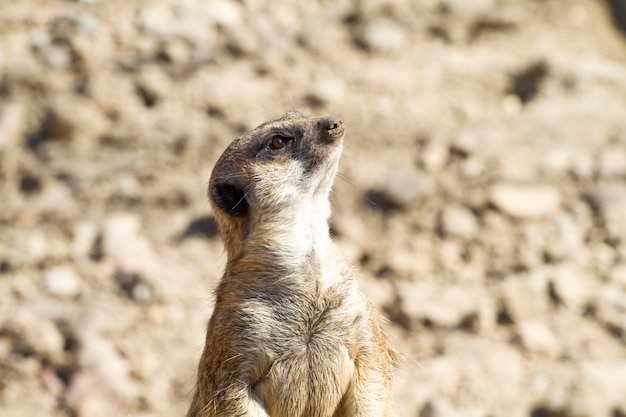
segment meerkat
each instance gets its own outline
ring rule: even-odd
[[[344,127],[339,117],[312,118],[291,110],[281,118],[263,124],[234,140],[223,153],[214,167],[209,184],[208,196],[227,252],[225,272],[215,292],[215,307],[208,324],[204,350],[199,364],[197,382],[188,417],[238,416],[263,417],[392,417],[392,387],[396,356],[381,326],[379,316],[367,300],[349,265],[345,262],[330,238],[328,220],[330,213],[329,196],[343,147]]]

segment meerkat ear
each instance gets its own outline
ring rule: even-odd
[[[234,216],[247,216],[249,211],[249,205],[246,199],[247,193],[241,188],[235,185],[227,183],[216,183],[211,189],[211,197],[218,207],[228,214]]]

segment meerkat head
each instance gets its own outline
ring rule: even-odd
[[[289,111],[282,118],[265,123],[235,139],[223,153],[214,167],[209,184],[209,198],[230,256],[234,256],[237,249],[242,247],[246,239],[258,229],[264,229],[264,233],[275,232],[280,236],[280,230],[292,229],[308,222],[308,216],[314,221],[326,220],[330,212],[328,199],[341,153],[344,131],[343,122],[337,117],[311,118],[296,111]]]

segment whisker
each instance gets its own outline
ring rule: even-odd
[[[241,198],[232,208],[229,213],[230,215],[236,209],[238,205],[244,201],[246,197],[249,193],[250,192],[246,192]]]

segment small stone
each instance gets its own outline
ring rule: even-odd
[[[590,273],[578,266],[571,264],[567,264],[555,268],[551,273],[551,282],[553,291],[558,301],[569,307],[578,309],[582,308],[589,303],[593,296],[598,284]]]
[[[594,161],[592,156],[586,153],[581,152],[574,158],[571,164],[572,165],[570,171],[576,178],[581,179],[586,179],[591,178],[594,173]]]
[[[626,186],[620,183],[616,184],[610,184],[598,186],[585,192],[584,197],[595,211],[602,216],[606,228],[611,238],[618,240],[626,240]]]
[[[502,183],[492,186],[489,192],[489,199],[499,210],[508,215],[515,218],[526,219],[531,219],[540,218],[555,214],[558,210],[561,204],[561,193],[557,188],[547,185],[523,185]]]
[[[38,316],[25,309],[19,309],[11,318],[6,327],[18,336],[23,346],[27,353],[35,354],[40,357],[53,362],[57,361],[62,354],[65,341],[63,336],[53,322],[43,317]]]
[[[408,36],[405,30],[397,23],[393,21],[385,19],[380,19],[367,24],[363,31],[361,42],[368,48],[378,52],[394,52],[402,50],[408,44]]]
[[[446,0],[441,3],[441,7],[448,13],[458,15],[471,16],[486,12],[488,10],[493,6],[494,0]]]
[[[72,250],[73,253],[78,256],[86,256],[90,253],[97,238],[98,232],[97,227],[94,223],[88,222],[78,222],[74,227],[73,235]]]
[[[617,284],[619,288],[626,292],[626,262],[621,262],[613,267],[611,271],[610,276],[611,281]]]
[[[501,285],[502,307],[511,320],[515,323],[520,323],[527,320],[541,320],[549,311],[548,297],[546,293],[546,283],[542,274],[536,274],[536,276],[523,275],[525,276],[507,278]]]
[[[470,210],[464,206],[459,204],[453,204],[444,208],[441,218],[443,232],[451,236],[460,237],[466,239],[470,239],[476,237],[479,232],[479,226],[476,218]]]
[[[44,286],[47,291],[52,294],[59,297],[73,297],[79,294],[80,290],[80,278],[71,266],[63,265],[65,266],[58,266],[50,269],[44,276]]]
[[[610,146],[602,150],[598,158],[597,170],[599,177],[604,178],[626,177],[626,147],[614,145],[615,146]]]
[[[613,329],[613,333],[620,336],[622,342],[626,342],[626,293],[619,289],[614,288],[613,286],[606,285],[598,291],[597,299],[595,304],[596,310],[595,315],[598,320],[609,328]]]
[[[207,4],[211,16],[215,21],[215,22],[224,27],[241,29],[244,25],[243,20],[243,11],[241,6],[238,2],[230,0],[213,0]]]
[[[449,149],[446,147],[438,143],[432,142],[425,146],[420,155],[420,162],[426,171],[433,173],[437,172],[444,168],[444,167],[448,161],[449,155]]]
[[[557,356],[561,350],[557,339],[552,331],[544,323],[537,321],[523,321],[518,326],[518,334],[525,349],[531,352],[545,355],[552,358]]]
[[[128,297],[133,300],[141,303],[145,303],[152,300],[154,291],[151,285],[139,276],[135,274],[127,275],[129,274],[118,274],[117,279],[121,288]]]
[[[157,66],[143,66],[138,76],[137,90],[144,103],[147,107],[152,107],[158,104],[161,99],[165,98],[172,89],[170,80],[161,68]]]
[[[611,415],[616,416],[622,414],[614,410],[626,409],[626,397],[623,389],[626,385],[626,363],[622,360],[617,361],[587,361],[579,364],[580,370],[574,389],[570,396],[571,415],[590,416]]]
[[[434,189],[432,178],[421,175],[417,172],[404,170],[398,168],[391,171],[384,189],[371,191],[368,199],[382,209],[405,209],[414,206],[426,197]]]
[[[50,251],[50,244],[45,234],[39,230],[35,230],[23,234],[20,238],[18,244],[20,247],[19,253],[25,262],[29,261],[33,264],[39,263],[49,255]]]
[[[139,217],[129,213],[118,213],[112,215],[104,221],[103,230],[103,248],[104,254],[117,260],[124,273],[145,273],[150,274],[157,273],[159,269],[159,261],[150,242],[140,233],[141,226]]]
[[[428,282],[416,282],[412,283],[398,282],[399,292],[402,302],[402,309],[410,317],[418,322],[428,322],[434,326],[446,328],[457,327],[469,328],[468,330],[475,330],[489,326],[493,319],[492,304],[482,288],[475,286],[459,285],[451,286]]]
[[[66,396],[67,405],[71,408],[77,417],[106,417],[119,414],[120,410],[120,403],[102,384],[95,376],[87,372],[83,371],[74,376],[70,387]]]
[[[139,217],[128,213],[120,213],[110,216],[105,222],[103,228],[103,248],[106,255],[117,257],[122,256],[129,248],[131,242],[138,236],[140,228],[140,221]]]
[[[406,278],[417,278],[417,277],[431,274],[434,267],[434,261],[431,255],[432,252],[427,249],[409,249],[406,247],[397,247],[389,249],[385,265],[391,272],[399,277]]]
[[[458,134],[453,138],[450,144],[450,152],[458,154],[463,157],[467,157],[476,153],[479,149],[479,142],[477,137],[474,133],[465,131]]]

